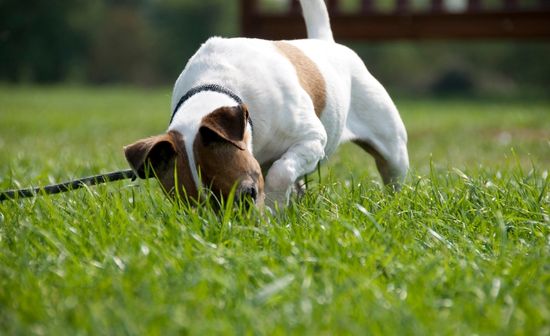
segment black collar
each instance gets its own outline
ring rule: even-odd
[[[208,91],[216,92],[220,93],[225,94],[234,100],[240,105],[244,104],[243,103],[240,97],[233,92],[228,89],[217,84],[206,84],[204,85],[196,86],[185,93],[180,99],[176,105],[172,113],[169,124],[171,124],[176,113],[183,103],[196,94],[201,92]]]

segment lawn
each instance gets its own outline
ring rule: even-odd
[[[207,207],[195,209],[168,203],[155,181],[123,181],[64,194],[0,203],[0,333],[5,334],[287,334],[431,334],[548,335],[550,326],[550,99],[423,99],[397,97],[397,104],[408,129],[412,170],[402,191],[393,196],[383,191],[372,160],[352,145],[346,145],[317,172],[309,176],[310,191],[286,210],[273,215],[227,209],[217,214]],[[164,132],[169,116],[170,89],[39,87],[0,86],[0,189],[41,185],[127,167],[121,147],[139,138]]]

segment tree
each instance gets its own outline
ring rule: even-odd
[[[85,33],[79,30],[70,19],[72,13],[83,5],[85,1],[61,0],[52,0],[48,1],[34,0],[21,1],[17,0],[2,0],[0,6],[0,79],[12,81],[29,81],[52,82],[64,79],[72,62],[84,55],[86,41],[84,37]]]

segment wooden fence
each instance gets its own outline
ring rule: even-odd
[[[438,0],[430,0],[424,8],[418,9],[408,0],[395,0],[393,8],[381,11],[376,0],[359,0],[356,12],[343,11],[339,0],[328,0],[327,5],[335,38],[341,40],[384,40],[409,39],[550,39],[550,0],[521,1],[517,0],[501,0],[496,7],[494,0],[490,6],[482,0],[462,0],[464,5],[460,10],[449,8],[446,4],[450,1]],[[262,11],[258,0],[241,0],[241,24],[243,36],[271,39],[280,39],[303,38],[306,34],[298,0],[289,0],[287,9],[281,13]]]

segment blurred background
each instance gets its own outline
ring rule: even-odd
[[[238,1],[212,0],[1,0],[0,5],[0,82],[32,84],[71,83],[98,85],[109,84],[137,85],[146,87],[172,85],[188,59],[206,38],[214,35],[231,37],[240,35]],[[516,41],[481,40],[477,41],[425,41],[359,42],[339,41],[351,46],[360,54],[371,71],[391,92],[406,95],[496,95],[547,96],[550,91],[550,42],[542,40]],[[263,0],[262,10],[278,12],[286,5],[282,0]],[[379,10],[392,7],[395,0],[378,0]],[[352,10],[358,1],[343,1],[343,10]],[[458,10],[465,1],[455,0],[446,2]],[[419,7],[426,5],[429,0],[415,0],[411,5]],[[490,5],[496,1],[487,0],[484,4]],[[529,6],[530,1],[519,1]]]

